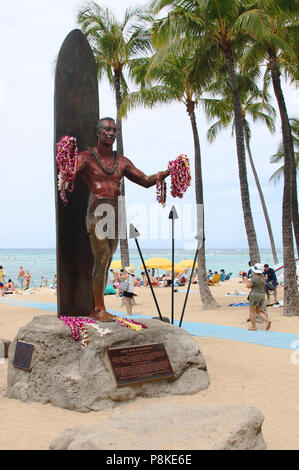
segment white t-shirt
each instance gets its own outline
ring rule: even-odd
[[[135,276],[133,276],[129,274],[128,275],[128,280],[127,278],[128,283],[128,287],[127,290],[126,288],[127,292],[133,293],[134,289],[134,286]]]

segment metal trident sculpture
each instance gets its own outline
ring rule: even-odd
[[[203,205],[197,205],[197,233],[195,237],[197,241],[197,247],[196,252],[194,258],[192,270],[190,276],[187,290],[184,303],[182,312],[179,324],[179,327],[181,327],[186,307],[190,290],[193,275],[199,251],[203,244],[204,238],[204,229],[203,220],[204,222],[203,213]]]
[[[163,319],[160,310],[154,291],[145,263],[139,244],[137,239],[140,235],[138,231],[133,225],[134,224],[130,224],[129,233],[129,238],[131,239],[135,239],[135,241],[141,260],[144,267],[145,271],[148,281],[154,300],[159,316],[161,321],[163,321]]]
[[[203,244],[204,239],[203,214],[203,205],[197,205],[197,233],[195,237],[197,241],[197,247],[194,258],[192,270],[190,276],[182,312],[181,317],[179,323],[179,327],[181,327],[183,320],[188,299],[193,275],[199,251]],[[130,239],[134,239],[142,262],[155,303],[161,322],[163,320],[157,300],[154,291],[145,263],[139,244],[137,239],[140,235],[137,229],[130,223],[129,236]],[[178,219],[178,215],[174,206],[173,206],[170,212],[169,217],[172,221],[172,298],[171,319],[171,323],[174,324],[174,220]]]
[[[169,219],[172,220],[172,283],[171,312],[171,324],[174,324],[174,241],[175,235],[174,226],[175,222],[173,222],[179,218],[177,212],[174,205],[173,205],[169,214]]]

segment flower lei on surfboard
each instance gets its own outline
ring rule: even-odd
[[[66,191],[72,192],[74,188],[74,184],[76,176],[76,172],[78,164],[78,150],[76,138],[69,136],[63,136],[56,145],[57,151],[56,161],[57,165],[58,175],[58,189],[60,192],[60,196],[63,202],[64,206],[66,206],[68,202],[66,195]]]
[[[180,154],[175,160],[169,162],[168,167],[169,172],[170,170],[171,182],[171,195],[175,198],[177,197],[182,198],[187,189],[191,184],[191,173],[189,161],[188,157],[184,154]],[[158,175],[156,185],[157,194],[156,198],[158,202],[165,206],[166,202],[166,195],[167,191],[166,184],[165,180],[162,180],[159,172]]]
[[[89,343],[88,332],[88,328],[91,327],[95,329],[99,334],[101,338],[108,334],[113,332],[107,328],[101,328],[95,321],[88,317],[80,317],[60,316],[59,320],[63,321],[64,325],[69,327],[71,331],[72,336],[74,340],[79,340],[81,337],[81,344],[82,348],[86,347]],[[129,327],[135,331],[139,331],[142,329],[146,329],[146,326],[139,322],[133,320],[129,320],[126,318],[116,317],[115,322],[119,322],[121,327]]]

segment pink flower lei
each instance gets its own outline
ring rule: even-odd
[[[169,162],[168,166],[171,176],[171,193],[174,198],[177,197],[182,198],[187,189],[191,184],[191,174],[189,161],[186,155],[181,154],[173,161]]]
[[[65,316],[61,316],[60,315],[59,320],[63,321],[64,325],[69,327],[71,331],[73,339],[78,340],[79,338],[80,330],[85,329],[88,324],[95,324],[96,322],[90,318],[88,317],[77,317]]]
[[[58,188],[60,191],[60,196],[65,206],[68,202],[66,195],[66,191],[72,192],[74,188],[74,184],[78,162],[78,150],[77,145],[76,138],[69,136],[63,136],[56,145],[57,149],[57,153],[56,160],[58,172]]]
[[[165,180],[162,180],[159,172],[157,177],[156,184],[156,200],[160,203],[161,203],[164,208],[166,204],[166,202],[167,188]]]
[[[181,154],[174,160],[169,162],[168,167],[169,172],[170,170],[171,182],[171,194],[174,198],[177,197],[182,198],[187,189],[191,184],[191,172],[190,167],[189,160],[185,154]],[[165,208],[166,202],[167,189],[165,180],[162,180],[159,172],[157,176],[156,187],[156,198],[159,203],[161,203]]]

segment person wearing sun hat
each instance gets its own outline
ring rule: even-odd
[[[266,282],[264,274],[264,265],[260,263],[256,263],[252,268],[252,273],[251,278],[243,281],[251,290],[249,296],[249,304],[250,318],[252,325],[249,331],[256,331],[256,315],[259,315],[267,323],[266,330],[270,330],[271,322],[263,311],[263,309],[265,302],[265,288]]]
[[[130,317],[132,314],[132,299],[135,294],[134,293],[134,285],[135,277],[134,268],[131,266],[127,266],[129,267],[125,267],[125,273],[127,273],[127,277],[123,293],[123,297],[125,301],[127,313]]]

